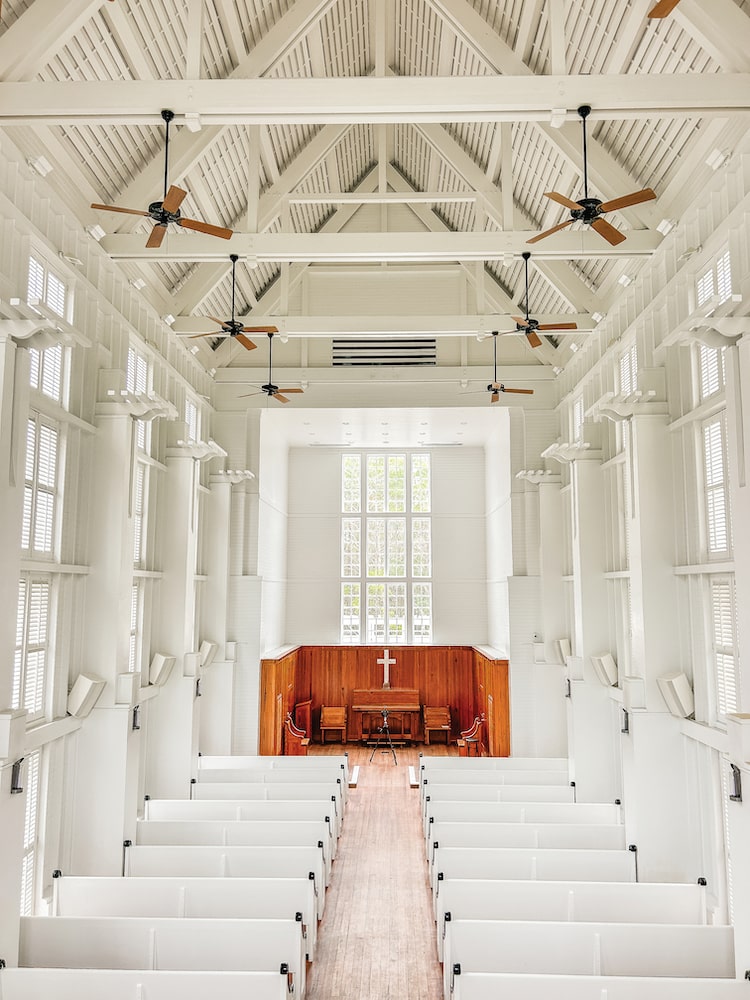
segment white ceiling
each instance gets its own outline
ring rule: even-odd
[[[462,406],[463,384],[481,390],[492,352],[475,334],[499,328],[498,358],[503,378],[537,388],[527,405],[549,405],[554,375],[614,304],[663,239],[663,219],[676,223],[713,174],[706,161],[714,151],[731,151],[746,129],[750,40],[750,0],[683,0],[664,21],[647,18],[651,0],[86,0],[4,0],[0,23],[0,124],[30,159],[43,154],[55,167],[47,179],[85,225],[104,228],[103,245],[162,315],[172,314],[178,337],[210,330],[231,315],[230,251],[238,253],[237,312],[250,325],[275,324],[289,339],[274,355],[284,385],[305,382],[307,407],[382,405],[383,379],[375,386],[355,370],[331,370],[331,337],[415,334],[438,336],[437,368],[397,370],[391,381],[415,385],[394,403],[422,407],[437,401],[424,385],[431,378],[444,394],[439,405]],[[588,193],[605,201],[650,186],[658,198],[607,216],[628,238],[616,248],[580,223],[531,247],[529,237],[568,218],[567,210],[544,196],[551,189],[575,200],[583,196],[581,129],[576,108],[590,103]],[[142,209],[164,196],[164,108],[175,110],[168,181],[187,190],[182,215],[234,229],[230,242],[172,227],[160,250],[145,249],[151,220],[90,209],[91,201]],[[217,401],[233,407],[237,389],[223,390],[222,372],[267,366],[267,346],[261,334],[252,353],[235,341],[206,337],[188,341],[208,370],[217,369]],[[523,250],[531,250],[529,307],[539,322],[575,322],[579,328],[531,348],[509,317],[524,314]],[[435,433],[447,439],[458,433],[454,422]],[[488,403],[480,393],[469,405]]]

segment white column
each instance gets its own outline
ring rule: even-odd
[[[90,571],[87,586],[82,672],[104,678],[106,686],[93,710],[83,720],[75,739],[70,775],[75,784],[72,814],[72,873],[91,875],[116,875],[122,871],[122,845],[127,827],[133,825],[137,806],[132,779],[139,767],[140,735],[131,731],[131,701],[117,702],[117,675],[125,675],[137,692],[141,679],[128,676],[131,590],[133,578],[133,526],[131,509],[134,423],[127,395],[121,394],[122,371],[101,371],[96,417],[97,429],[91,473],[93,479],[89,531]]]
[[[10,711],[13,675],[16,618],[20,564],[20,528],[22,516],[26,427],[29,386],[28,351],[20,350],[10,337],[2,334],[0,338],[0,550],[3,554],[3,571],[0,575],[0,733],[0,887],[0,944],[0,955],[11,967],[17,964],[19,928],[19,908],[26,794],[11,794],[12,764],[23,755],[23,741],[25,730],[25,713]]]
[[[199,703],[196,689],[199,671],[191,654],[196,651],[197,641],[195,615],[196,591],[199,465],[194,449],[174,443],[167,451],[164,488],[159,511],[159,530],[163,574],[153,632],[156,651],[176,657],[176,662],[158,697],[148,705],[148,743],[145,792],[155,798],[185,798],[189,796],[191,779],[197,766]],[[185,426],[175,422],[170,428],[175,443]]]
[[[574,584],[574,621],[573,652],[578,659],[583,679],[573,678],[571,682],[569,743],[578,801],[612,801],[618,795],[619,783],[615,765],[612,730],[612,704],[609,690],[599,682],[591,664],[591,656],[610,649],[607,597],[604,575],[606,563],[605,554],[604,481],[598,453],[582,451],[571,464],[573,496],[572,555]]]
[[[750,354],[750,337],[745,333],[734,346],[725,349],[726,373],[728,467],[732,518],[732,538],[737,609],[750,608]],[[740,650],[740,712],[750,712],[750,637],[747,629],[739,629]]]

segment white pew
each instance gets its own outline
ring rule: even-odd
[[[517,1000],[602,1000],[692,1000],[746,1000],[748,990],[747,983],[734,979],[700,979],[672,978],[565,976],[464,973],[455,977],[452,1000],[497,1000],[502,997]]]
[[[619,976],[683,976],[689,978],[732,978],[734,974],[734,943],[732,927],[652,924],[576,923],[456,920],[448,923],[444,944],[444,996],[449,1000],[458,965],[462,972],[500,972],[525,974]]]
[[[277,801],[259,800],[180,799],[174,800],[146,799],[144,805],[144,818],[148,820],[168,821],[187,820],[216,820],[233,821],[256,820],[324,820],[329,824],[333,838],[337,840],[340,833],[340,814],[331,801],[303,800],[281,800]]]
[[[285,820],[230,821],[212,820],[180,820],[176,821],[138,820],[136,826],[136,843],[145,845],[266,846],[319,846],[323,852],[326,874],[326,885],[330,880],[331,867],[335,852],[335,841],[332,836],[329,825],[323,821]]]
[[[0,971],[0,996],[5,1000],[206,1000],[211,997],[223,1000],[289,1000],[295,995],[289,993],[286,973],[194,971],[189,972],[76,969],[51,969],[7,968]]]
[[[88,916],[214,918],[258,918],[289,919],[301,913],[302,932],[308,959],[314,960],[317,943],[317,914],[314,882],[308,878],[214,878],[144,877],[140,878],[63,876],[53,879],[52,913],[58,916]]]
[[[462,783],[473,784],[522,785],[569,785],[568,772],[548,770],[468,769],[462,771],[455,768],[441,768],[433,767],[422,770],[422,783],[429,786],[440,783],[456,783],[459,779]]]
[[[442,788],[460,786],[466,789],[507,789],[510,793],[517,789],[523,796],[517,793],[511,797],[507,795],[499,800],[522,801],[575,801],[575,793],[566,776],[561,772],[533,772],[473,771],[462,772],[451,768],[451,770],[433,771],[422,773],[420,788],[420,798],[423,803],[425,798]],[[548,775],[555,775],[557,780],[547,780]]]
[[[333,803],[341,822],[343,822],[343,792],[339,784],[332,790],[331,784],[311,781],[292,783],[274,784],[239,782],[204,782],[191,784],[191,798],[196,800],[217,799],[285,801],[310,800]]]
[[[444,847],[514,847],[583,849],[588,847],[603,850],[625,850],[625,827],[615,825],[532,823],[483,823],[439,821],[431,824],[427,850],[428,860],[432,863],[436,843]]]
[[[513,881],[450,878],[441,882],[436,915],[438,953],[441,961],[445,924],[453,919],[561,921],[688,924],[698,925],[707,924],[706,889],[698,884],[664,883],[637,883]]]
[[[424,808],[425,834],[427,838],[431,821],[469,822],[538,823],[566,823],[581,824],[588,823],[608,825],[621,823],[621,810],[619,805],[604,803],[527,803],[437,800],[431,798]]]
[[[344,771],[338,766],[327,766],[312,769],[302,768],[266,769],[244,768],[214,768],[198,770],[196,784],[217,783],[261,784],[269,785],[298,784],[308,782],[331,785],[331,790],[339,795],[343,804],[347,802],[348,790],[348,781],[344,776]]]
[[[21,967],[115,969],[190,971],[194,970],[235,972],[248,971],[277,973],[284,964],[293,977],[296,995],[304,997],[306,970],[300,922],[293,920],[260,920],[111,917],[51,917],[21,917],[20,924],[19,963]]]
[[[541,770],[565,772],[566,776],[569,772],[569,762],[567,758],[540,758],[508,757],[476,757],[466,758],[458,756],[445,756],[434,754],[429,755],[420,753],[420,768],[427,770],[434,768],[452,768],[462,770],[485,770],[536,771]]]
[[[322,852],[317,848],[295,847],[147,846],[136,845],[126,848],[125,875],[131,877],[162,877],[259,878],[300,878],[313,877],[318,919],[322,917],[325,904],[325,885]]]
[[[456,784],[437,784],[430,787],[422,796],[422,814],[424,819],[430,802],[445,801],[536,803],[575,803],[575,789],[570,786],[543,786],[483,785],[454,783]]]
[[[314,755],[305,757],[280,755],[198,755],[198,769],[203,770],[218,768],[254,768],[264,770],[280,770],[312,769],[328,766],[338,766],[343,769],[345,779],[349,780],[349,760],[348,753],[334,755]]]
[[[581,881],[603,882],[635,882],[635,855],[628,851],[510,848],[480,848],[442,847],[437,849],[433,865],[431,882],[434,899],[439,895],[441,882],[452,878],[502,880]]]

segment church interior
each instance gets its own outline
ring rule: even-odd
[[[735,997],[750,974],[750,742],[750,592],[750,410],[744,404],[750,276],[750,0],[65,0],[1,0],[0,22],[0,632],[0,997],[94,998],[305,997],[310,1000],[407,996],[416,1000],[671,998]],[[225,883],[240,863],[227,823],[250,823],[242,797],[262,799],[276,851],[291,850],[292,810],[268,773],[289,767],[287,794],[333,780],[312,907],[299,965],[264,987],[229,955],[236,928],[191,913],[180,889],[182,928],[228,957],[215,966],[158,965],[172,945],[151,926],[140,966],[163,978],[83,983],[82,974],[24,980],[42,937],[76,895],[114,899],[118,884],[186,876],[186,869],[150,868],[149,851],[189,850],[142,839],[192,817],[223,824],[216,862]],[[326,986],[309,957],[318,920],[321,955],[346,936],[359,888],[343,889],[357,846],[401,843],[376,799],[390,794],[421,845],[412,865],[377,853],[394,877],[421,879],[401,935],[424,909],[432,974],[400,993],[382,980]],[[532,902],[481,923],[482,874],[539,895],[565,885],[560,951],[573,956],[585,921],[597,943],[585,969],[543,967],[539,932],[530,969],[471,968],[470,949],[492,932],[520,957]],[[590,885],[620,879],[654,895],[639,917],[622,886],[622,915],[605,917]],[[601,874],[598,842],[581,824],[609,827],[621,876]],[[447,874],[450,850],[472,852],[471,868],[468,906]],[[450,837],[478,811],[476,826],[511,839],[451,847]],[[96,941],[114,912],[90,909],[75,938]],[[618,925],[644,966],[617,966]],[[377,938],[388,962],[407,961],[394,930]],[[510,869],[492,876],[489,851],[515,851]],[[263,914],[254,944],[268,957],[271,913]],[[671,905],[671,918],[655,916],[671,891],[700,902]],[[565,873],[564,851],[587,856]],[[321,919],[329,876],[330,917]]]

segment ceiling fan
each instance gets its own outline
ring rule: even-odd
[[[182,227],[229,240],[233,234],[232,230],[181,216],[180,205],[187,195],[186,191],[173,185],[168,186],[169,142],[170,124],[174,118],[174,113],[170,110],[164,109],[161,115],[166,124],[164,183],[164,196],[162,201],[157,201],[150,204],[147,211],[94,203],[90,208],[152,218],[156,224],[153,228],[146,244],[146,248],[158,248],[162,243],[170,223],[174,223]]]
[[[495,403],[499,401],[500,393],[523,394],[533,394],[535,390],[531,389],[510,388],[497,381],[497,345],[498,331],[492,331],[493,343],[493,358],[494,362],[493,377],[493,381],[487,385],[486,390],[491,393],[491,403]]]
[[[192,335],[190,339],[205,337],[223,338],[228,337],[234,338],[248,350],[256,349],[257,345],[246,336],[247,333],[270,332],[272,328],[266,327],[245,327],[241,320],[237,320],[235,314],[236,290],[236,264],[239,258],[237,254],[230,254],[230,259],[232,263],[232,296],[231,319],[225,322],[211,315],[207,318],[219,325],[220,330]]]
[[[260,391],[282,403],[287,403],[290,401],[285,394],[294,393],[301,393],[305,390],[301,388],[280,388],[273,383],[272,374],[272,343],[274,335],[279,332],[276,327],[269,327],[267,328],[255,328],[259,330],[262,329],[266,330],[269,340],[269,367],[268,382],[260,387]],[[246,398],[249,396],[257,395],[257,393],[251,393],[240,396],[239,398]]]
[[[528,342],[532,348],[538,348],[542,343],[542,339],[538,336],[537,331],[573,330],[577,329],[576,323],[539,324],[538,321],[529,317],[529,285],[528,264],[531,254],[523,251],[522,255],[525,265],[525,319],[518,317],[511,317],[516,323],[516,327],[519,332],[524,332]]]
[[[633,206],[657,198],[655,193],[650,187],[606,202],[588,196],[588,192],[586,120],[591,111],[591,106],[583,105],[576,109],[582,121],[583,135],[583,166],[584,198],[575,201],[557,192],[546,192],[545,196],[569,209],[571,214],[570,219],[530,239],[527,243],[535,243],[579,221],[591,226],[612,245],[616,245],[624,241],[626,237],[602,217],[605,213]]]
[[[648,12],[648,18],[666,18],[678,4],[681,0],[658,0],[654,7]]]

